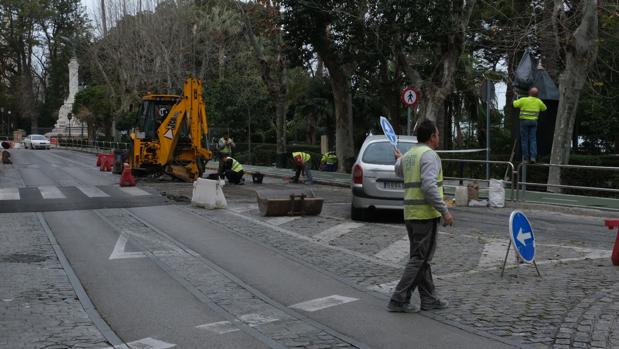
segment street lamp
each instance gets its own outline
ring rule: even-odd
[[[13,131],[14,127],[13,126],[13,121],[11,117],[11,110],[8,110],[7,115],[8,113],[7,122],[7,133],[11,131]]]
[[[69,121],[69,133],[68,135],[70,139],[71,137],[71,120],[73,117],[73,115],[70,111],[67,116],[67,118]]]

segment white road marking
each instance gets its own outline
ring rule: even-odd
[[[102,349],[126,348],[128,346],[129,348],[134,349],[165,349],[172,348],[176,346],[176,344],[169,343],[149,337],[127,343],[126,347],[125,345],[112,347],[106,347]]]
[[[143,252],[126,252],[125,249],[127,241],[127,236],[122,232],[118,238],[118,239],[110,256],[109,255],[109,260],[119,259],[140,258],[147,257]]]
[[[310,237],[276,226],[272,225],[260,220],[232,211],[228,211],[230,214],[246,220],[258,225],[263,226],[281,233],[291,236],[300,240],[311,242],[329,249],[357,257],[364,260],[381,265],[397,268],[402,266],[358,252],[337,246],[333,246],[327,243],[324,243],[317,241]],[[188,209],[191,213],[192,209]]]
[[[278,225],[276,226],[282,225],[295,220],[301,217],[302,216],[283,216],[281,217],[270,218],[265,221],[269,224],[276,225]]]
[[[58,187],[54,186],[40,186],[38,188],[44,200],[45,199],[65,199],[66,197],[60,190]]]
[[[20,200],[19,188],[0,188],[0,200]]]
[[[313,238],[317,240],[322,242],[326,242],[334,240],[341,236],[342,236],[357,228],[361,227],[365,224],[352,222],[350,223],[344,223],[336,225],[313,236]]]
[[[223,334],[240,331],[239,330],[239,329],[234,326],[230,321],[219,321],[221,322],[216,322],[202,325],[196,326],[196,328],[210,331],[220,335]]]
[[[289,307],[309,312],[313,312],[335,306],[359,300],[356,298],[348,297],[337,295],[331,295],[331,296],[315,299],[291,305]]]
[[[76,188],[82,192],[85,195],[90,198],[99,197],[108,197],[110,196],[98,188],[94,186],[76,186]]]
[[[375,254],[375,257],[394,263],[398,262],[409,255],[410,251],[410,245],[408,236],[396,241],[384,249]]]
[[[119,187],[120,190],[132,196],[146,196],[151,195],[150,193],[139,188],[135,187]]]
[[[244,323],[251,327],[255,327],[261,325],[277,321],[280,319],[268,315],[264,315],[256,313],[250,313],[239,316],[239,321]],[[229,321],[222,321],[196,326],[196,328],[200,329],[204,329],[218,334],[222,334],[239,331],[239,329],[234,326],[233,322]]]
[[[116,242],[113,250],[108,260],[120,259],[141,258],[147,257],[148,253],[144,252],[126,252],[125,250],[128,239],[132,236],[142,239],[148,240],[150,244],[164,245],[166,249],[160,250],[149,251],[150,254],[157,257],[182,256],[199,256],[197,252],[190,250],[185,250],[176,245],[165,240],[156,239],[149,235],[125,229],[121,231],[121,232]]]
[[[506,240],[493,240],[485,244],[481,255],[478,264],[478,268],[498,267],[502,265],[509,242],[506,238]]]

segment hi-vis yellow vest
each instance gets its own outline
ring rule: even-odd
[[[404,187],[405,191],[404,202],[404,220],[416,220],[431,219],[440,217],[441,213],[435,209],[425,201],[423,193],[421,189],[422,180],[421,176],[420,167],[421,158],[424,153],[431,150],[428,146],[422,145],[414,146],[402,157],[402,162],[404,177]],[[439,194],[443,198],[443,172],[441,165],[437,180]]]
[[[232,160],[232,165],[231,170],[234,172],[239,172],[243,170],[243,168],[241,164],[236,160],[232,158],[228,158]]]
[[[310,154],[303,152],[293,152],[292,154],[294,159],[296,159],[297,156],[300,156],[304,164],[309,162],[311,158]]]
[[[513,102],[513,106],[516,108],[520,108],[519,118],[523,120],[538,120],[540,110],[541,111],[545,111],[547,108],[545,104],[539,98],[530,96],[521,98]]]

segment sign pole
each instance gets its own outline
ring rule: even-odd
[[[407,109],[407,135],[410,136],[411,134],[412,115],[412,109],[413,108],[409,107]]]
[[[491,92],[490,85],[490,80],[486,80],[486,149],[486,179],[490,179],[490,166],[489,162],[490,158],[490,100],[491,100],[490,96]]]

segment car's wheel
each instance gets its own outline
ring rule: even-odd
[[[350,209],[351,219],[354,220],[366,220],[367,218],[368,210],[366,209],[361,208],[357,208],[351,205],[351,211]]]

